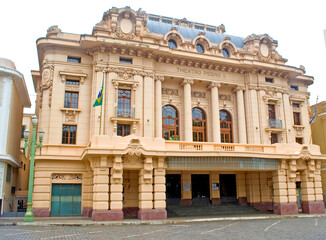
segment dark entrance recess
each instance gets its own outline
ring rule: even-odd
[[[209,185],[210,187],[209,180],[209,175],[207,174],[193,174],[191,175],[192,195],[192,204],[209,204],[210,202],[210,190]]]
[[[220,188],[221,202],[224,203],[236,203],[237,200],[236,195],[236,175],[234,174],[221,174],[219,175],[220,181]]]
[[[181,195],[181,175],[179,174],[167,174],[166,177],[166,203],[169,204],[178,204],[180,203]]]

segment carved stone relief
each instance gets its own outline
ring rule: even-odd
[[[54,69],[54,65],[49,65],[46,60],[45,60],[43,64],[42,80],[40,86],[39,85],[40,97],[40,108],[42,108],[43,98],[44,91],[48,90],[49,88],[49,107],[51,107],[52,101],[52,91],[53,83]]]
[[[172,89],[166,88],[162,88],[162,94],[166,95],[179,96],[179,92],[178,89]]]
[[[231,95],[226,95],[222,94],[220,95],[219,96],[219,100],[226,101],[231,101]]]
[[[206,92],[192,91],[191,92],[191,97],[198,98],[206,98]]]
[[[52,180],[83,180],[82,174],[52,174]]]

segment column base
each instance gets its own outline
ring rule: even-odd
[[[262,211],[266,211],[273,210],[273,202],[262,202],[258,203],[253,203],[253,207],[254,207]]]
[[[93,210],[92,213],[92,221],[121,221],[124,219],[123,212],[122,210]]]
[[[325,206],[323,201],[302,201],[302,205],[301,203],[302,209],[302,213],[315,214],[324,214],[325,212]]]
[[[274,203],[274,212],[275,214],[284,215],[297,215],[298,213],[298,207],[297,203]]]
[[[247,198],[245,197],[239,197],[238,200],[239,205],[247,206],[248,205]]]
[[[221,205],[221,199],[219,198],[213,198],[211,199],[212,205]]]
[[[192,199],[181,199],[180,201],[180,205],[185,206],[191,206],[192,204]]]
[[[33,213],[34,217],[50,217],[50,213],[49,209],[33,209]]]
[[[139,208],[137,207],[125,207],[127,208],[123,208],[124,218],[133,218],[138,216],[138,214]]]
[[[92,213],[93,209],[91,208],[83,208],[82,212],[82,216],[91,217],[92,217]]]
[[[167,219],[167,213],[166,209],[139,209],[138,214],[138,219],[143,220],[160,220]]]

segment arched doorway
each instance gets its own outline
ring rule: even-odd
[[[206,126],[206,117],[205,113],[202,109],[198,108],[193,108],[192,111],[193,132],[193,141],[201,142],[205,142],[207,141]]]
[[[232,133],[232,120],[231,116],[229,112],[225,110],[220,110],[220,126],[221,142],[224,143],[231,143],[233,142]]]
[[[179,123],[178,114],[176,108],[170,105],[167,105],[162,108],[162,124],[163,122],[162,131],[163,131],[162,136],[165,140],[180,140],[179,137]]]

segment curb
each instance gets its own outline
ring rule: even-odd
[[[0,226],[111,226],[134,225],[152,225],[171,224],[190,223],[207,222],[230,221],[239,221],[262,220],[270,219],[301,218],[317,218],[326,217],[326,214],[308,214],[306,215],[280,215],[258,216],[245,216],[241,217],[237,216],[233,217],[226,217],[208,218],[178,219],[156,220],[139,220],[111,221],[113,222],[107,221],[96,222],[89,220],[84,221],[86,222],[77,222],[81,220],[67,220],[63,218],[63,222],[57,222],[51,222],[51,218],[49,221],[24,222],[0,222]],[[68,222],[64,222],[65,221],[70,221]]]

